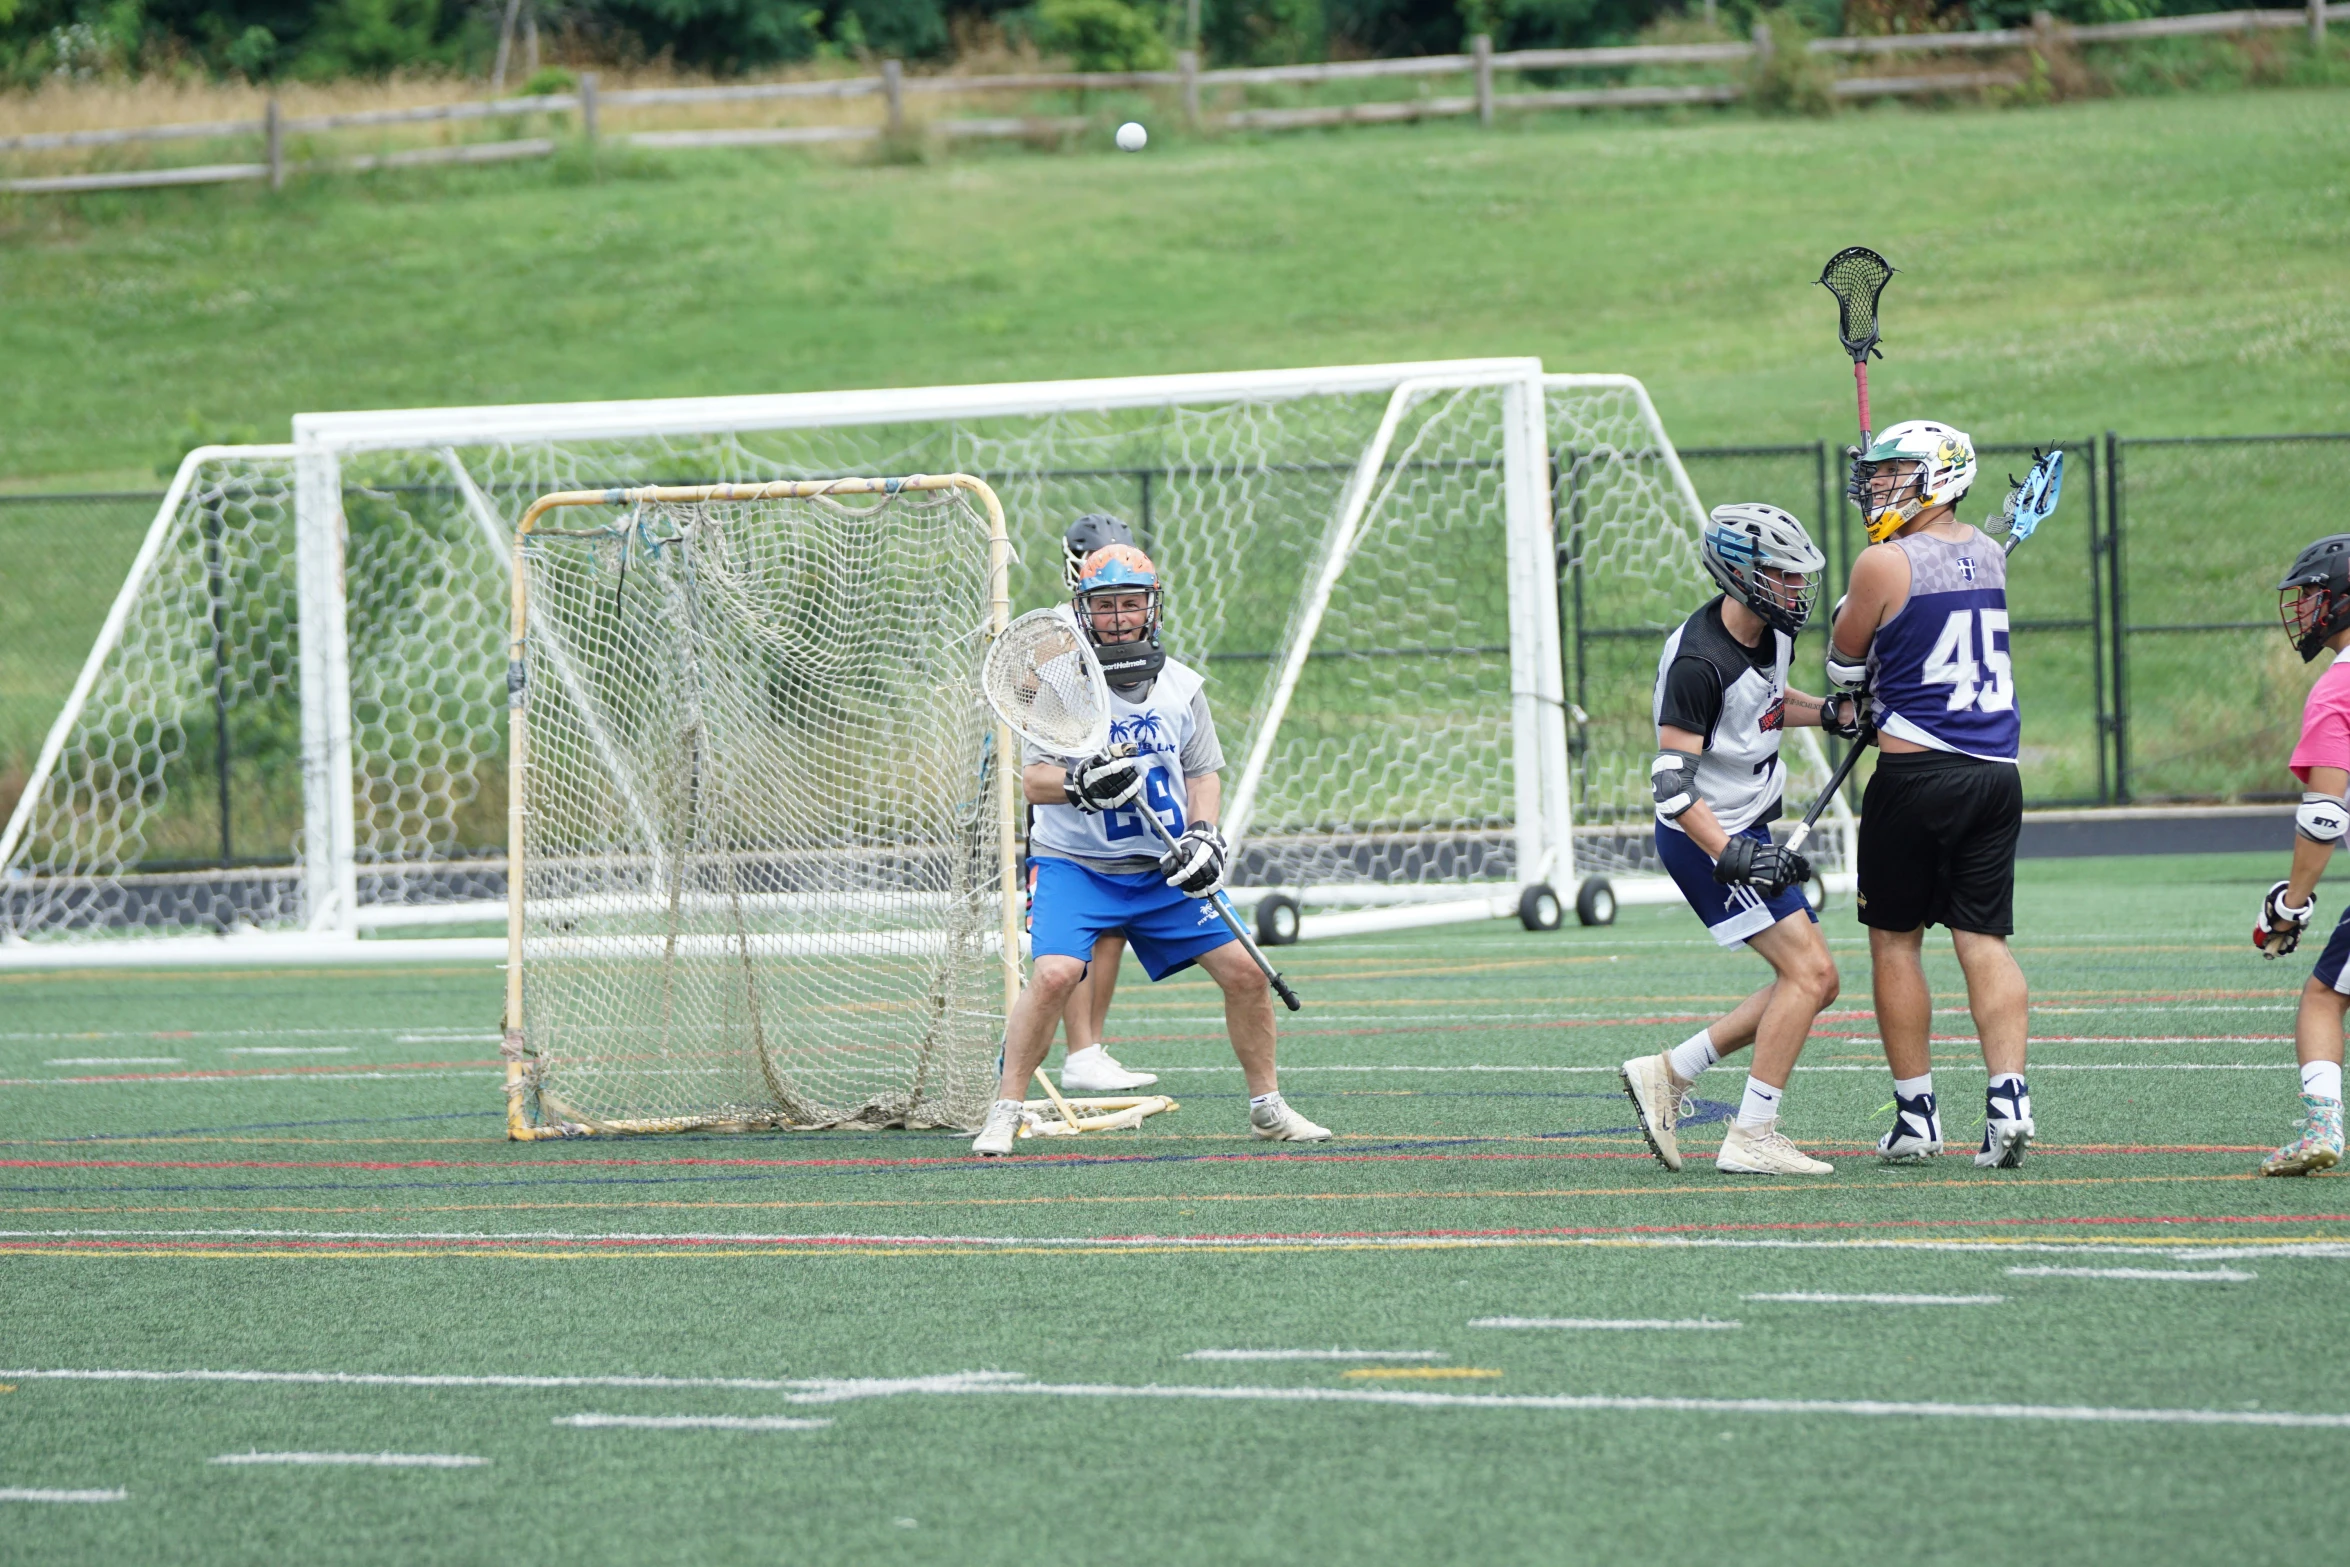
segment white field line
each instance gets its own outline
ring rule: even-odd
[[[1736,1330],[1743,1326],[1738,1320],[1692,1319],[1596,1319],[1505,1317],[1474,1318],[1467,1325],[1473,1328],[1584,1331],[1628,1330]]]
[[[396,1034],[394,1042],[406,1044],[502,1043],[502,1036],[494,1033],[468,1032],[455,1033],[410,1032]]]
[[[1181,1358],[1190,1361],[1217,1362],[1362,1361],[1443,1360],[1449,1358],[1446,1352],[1429,1350],[1379,1351],[1332,1348],[1328,1349],[1200,1349],[1188,1353]]]
[[[501,1068],[313,1073],[257,1071],[230,1076],[202,1074],[162,1074],[125,1079],[103,1078],[0,1078],[0,1087],[151,1087],[159,1085],[229,1087],[251,1083],[289,1081],[332,1083],[367,1081],[396,1081],[503,1076]]]
[[[942,1247],[1294,1251],[1342,1249],[1463,1249],[1543,1246],[1651,1250],[1691,1249],[2148,1257],[2200,1262],[2275,1258],[2350,1261],[2350,1241],[2182,1242],[2175,1239],[2071,1242],[1878,1238],[1808,1239],[1691,1235],[1432,1235],[1032,1236],[807,1232],[479,1232],[325,1231],[243,1228],[168,1230],[72,1229],[0,1230],[0,1240],[110,1238],[520,1242],[778,1245],[801,1244]],[[51,1374],[0,1370],[0,1378]]]
[[[183,1057],[77,1057],[73,1058],[51,1058],[44,1063],[53,1067],[76,1066],[156,1065],[178,1065],[183,1063]]]
[[[161,1033],[151,1030],[0,1031],[0,1042],[94,1042],[112,1040],[134,1040],[151,1043],[169,1039],[257,1039],[314,1037],[343,1038],[397,1034],[412,1035],[417,1042],[480,1038],[495,1042],[500,1036],[482,1033],[478,1028],[440,1030],[374,1026],[340,1026],[319,1028],[205,1029],[177,1030]]]
[[[695,1415],[650,1416],[591,1413],[555,1417],[551,1423],[559,1427],[648,1429],[655,1430],[708,1429],[738,1431],[798,1431],[824,1429],[834,1424],[830,1418],[771,1416]]]
[[[782,1393],[790,1404],[820,1405],[891,1396],[1024,1394],[1043,1397],[1394,1405],[1403,1407],[1731,1413],[1840,1414],[1852,1416],[2029,1420],[2064,1422],[2350,1429],[2350,1413],[1840,1400],[1667,1398],[1588,1395],[1461,1394],[1399,1389],[1223,1387],[1033,1383],[1020,1372],[970,1371],[928,1377],[836,1379],[671,1378],[630,1376],[393,1376],[357,1373],[217,1371],[175,1372],[117,1371],[36,1372],[6,1371],[1,1376],[147,1381],[197,1381],[384,1386],[515,1388],[627,1387],[664,1389],[715,1388]],[[271,1458],[368,1457],[372,1455],[227,1455],[215,1462],[250,1462]],[[388,1455],[411,1458],[447,1455]]]
[[[333,1055],[353,1053],[356,1047],[346,1046],[246,1046],[224,1048],[223,1054],[231,1056],[292,1056]]]
[[[2256,1272],[2234,1269],[2176,1270],[2022,1265],[2005,1269],[2007,1275],[2019,1277],[2054,1277],[2195,1282],[2200,1281],[2250,1281],[2259,1277]]]
[[[1315,1073],[1502,1074],[1617,1075],[1617,1065],[1510,1065],[1488,1064],[1431,1065],[1403,1064],[1297,1064],[1282,1062],[1283,1074]],[[2078,1071],[2129,1071],[2174,1072],[2295,1070],[2293,1061],[2210,1063],[2142,1062],[2119,1063],[2034,1061],[2029,1068],[2032,1074]],[[1800,1073],[1887,1073],[1882,1064],[1799,1064],[1793,1069]],[[1238,1065],[1172,1066],[1144,1063],[1141,1068],[1157,1073],[1239,1074]],[[1936,1072],[1983,1072],[1982,1062],[1935,1063]],[[2168,1042],[2136,1040],[2130,1043]],[[2264,1038],[2261,1043],[2279,1042]]]
[[[1989,1305],[2003,1303],[2007,1297],[1996,1295],[1955,1295],[1876,1293],[1781,1292],[1745,1294],[1742,1298],[1748,1301],[1811,1304],[1867,1304],[1933,1306]]]
[[[364,1466],[368,1467],[453,1469],[485,1466],[490,1461],[480,1456],[443,1454],[298,1452],[253,1452],[219,1455],[208,1461],[214,1465]]]
[[[10,1501],[44,1503],[97,1503],[127,1500],[127,1489],[67,1489],[0,1487],[0,1502]]]

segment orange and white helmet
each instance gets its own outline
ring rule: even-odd
[[[1110,544],[1089,554],[1078,570],[1072,607],[1079,625],[1095,647],[1105,677],[1112,688],[1130,686],[1153,678],[1165,664],[1165,654],[1159,640],[1164,589],[1156,566],[1144,552],[1132,544]],[[1138,594],[1146,596],[1147,612],[1140,627],[1120,627],[1114,614],[1092,600],[1120,598]]]

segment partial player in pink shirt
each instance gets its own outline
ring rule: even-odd
[[[2302,551],[2280,584],[2280,611],[2286,633],[2306,663],[2328,648],[2338,656],[2307,697],[2301,736],[2288,765],[2304,786],[2290,876],[2268,889],[2253,935],[2254,942],[2269,959],[2292,952],[2314,913],[2314,892],[2335,848],[2350,830],[2350,786],[2350,660],[2338,657],[2350,643],[2350,533],[2323,538]],[[2346,909],[2302,990],[2296,1024],[2303,1122],[2300,1138],[2266,1156],[2260,1168],[2263,1175],[2302,1175],[2330,1169],[2342,1160],[2344,1146],[2342,1086],[2345,1017],[2350,1015],[2350,909]]]

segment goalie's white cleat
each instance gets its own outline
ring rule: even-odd
[[[1025,1106],[1021,1100],[998,1099],[992,1103],[982,1130],[971,1145],[975,1154],[992,1157],[1011,1154],[1020,1129]]]
[[[1717,1170],[1724,1173],[1823,1175],[1833,1173],[1834,1165],[1806,1155],[1780,1131],[1775,1118],[1758,1129],[1750,1131],[1734,1120],[1730,1123],[1716,1161]]]
[[[1064,1094],[1109,1094],[1122,1093],[1154,1085],[1158,1080],[1154,1074],[1132,1071],[1124,1067],[1102,1047],[1098,1045],[1070,1055],[1064,1063],[1059,1082]]]
[[[1678,1171],[1684,1166],[1677,1139],[1677,1125],[1683,1095],[1688,1085],[1676,1081],[1666,1055],[1661,1054],[1625,1061],[1618,1074],[1634,1107],[1641,1131],[1656,1158],[1667,1170]]]
[[[1250,1124],[1254,1137],[1265,1140],[1309,1142],[1327,1140],[1333,1135],[1330,1130],[1310,1121],[1290,1107],[1277,1093],[1265,1103],[1251,1105]]]

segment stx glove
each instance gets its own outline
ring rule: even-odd
[[[1227,852],[1225,841],[1213,824],[1195,823],[1186,829],[1159,862],[1159,869],[1168,885],[1194,898],[1207,898],[1223,887]]]
[[[1751,886],[1767,897],[1774,897],[1787,888],[1809,880],[1813,871],[1805,856],[1775,843],[1764,843],[1743,835],[1731,837],[1715,864],[1713,875],[1718,884]]]
[[[1064,785],[1068,805],[1089,814],[1122,808],[1143,792],[1147,768],[1131,743],[1121,743],[1068,769]]]
[[[1874,735],[1874,726],[1868,719],[1858,696],[1838,694],[1824,698],[1820,727],[1830,735],[1864,743]]]
[[[2269,959],[2293,952],[2315,909],[2314,894],[2298,908],[2287,902],[2290,881],[2278,881],[2267,891],[2252,937],[2253,943]]]

